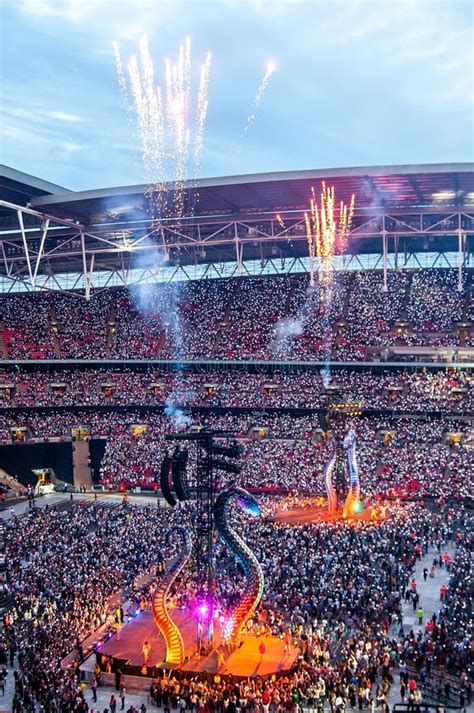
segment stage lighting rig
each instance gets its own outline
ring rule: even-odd
[[[171,495],[176,505],[176,499],[183,500],[195,499],[195,507],[193,520],[194,530],[193,565],[197,574],[197,581],[200,601],[208,603],[214,602],[214,578],[213,563],[214,521],[213,510],[220,479],[217,475],[219,471],[237,475],[242,467],[237,461],[244,450],[235,437],[236,433],[203,427],[199,430],[186,431],[167,436],[165,440],[178,442],[172,457],[167,456],[170,463],[167,470],[165,461],[163,469],[168,478],[164,477],[163,484],[171,490],[169,478],[171,472],[175,497],[171,491]],[[180,441],[193,442],[193,457],[195,461],[195,481],[191,492],[187,485],[185,473],[188,462],[188,450],[180,445]],[[203,632],[200,639],[203,648],[207,653],[212,647],[212,618],[202,620]],[[165,498],[169,503],[169,491],[166,495],[162,487]]]

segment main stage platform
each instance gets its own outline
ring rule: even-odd
[[[310,523],[329,522],[336,523],[345,522],[349,524],[354,523],[362,522],[366,523],[379,524],[385,521],[389,515],[390,511],[388,505],[384,505],[375,507],[367,507],[348,518],[343,518],[342,513],[329,514],[326,506],[321,504],[321,498],[316,498],[307,500],[304,505],[281,510],[274,515],[273,521],[294,525],[298,525]]]
[[[218,650],[213,650],[208,656],[197,656],[196,651],[196,620],[189,610],[172,610],[172,617],[180,628],[185,646],[186,661],[179,669],[186,672],[231,675],[236,678],[243,677],[277,675],[291,670],[295,665],[299,650],[292,645],[289,652],[285,653],[283,640],[275,636],[258,636],[247,634],[243,636],[242,645],[228,656],[218,668]],[[119,633],[101,645],[97,651],[98,658],[104,663],[104,657],[110,658],[113,671],[119,668],[123,671],[150,677],[154,675],[154,669],[169,668],[164,662],[165,654],[164,641],[154,621],[151,611],[145,610],[123,626]],[[144,666],[143,644],[146,640],[151,646],[146,672]],[[214,646],[218,649],[220,642],[219,624],[215,627]],[[266,652],[261,656],[259,648],[263,640]]]

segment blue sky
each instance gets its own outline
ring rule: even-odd
[[[3,0],[0,6],[2,31],[1,54],[1,162],[75,190],[144,182],[139,143],[123,108],[116,77],[112,41],[118,40],[124,59],[137,49],[140,34],[147,32],[156,67],[161,68],[165,57],[173,55],[186,34],[191,35],[195,64],[210,50],[213,54],[207,127],[200,174],[207,176],[312,168],[390,164],[472,161],[474,157],[473,3],[454,0],[320,0],[272,2],[265,0]],[[257,113],[256,120],[241,143],[240,136],[267,59],[274,58],[278,66]]]

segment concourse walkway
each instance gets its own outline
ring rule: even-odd
[[[434,558],[438,553],[436,548],[430,547],[427,554],[418,561],[414,576],[419,596],[419,602],[416,609],[421,606],[423,610],[423,624],[419,626],[418,621],[417,612],[413,608],[412,602],[403,601],[402,609],[403,617],[403,627],[405,632],[412,630],[416,633],[423,631],[426,624],[434,613],[439,611],[442,605],[440,598],[440,589],[443,584],[447,587],[449,582],[450,574],[446,569],[443,561],[443,568],[436,567],[434,578],[430,578],[429,573],[426,581],[424,581],[423,573],[423,569],[426,568],[430,571]],[[447,552],[452,560],[454,559],[455,549],[453,543],[447,543],[445,547],[440,550],[442,556]]]

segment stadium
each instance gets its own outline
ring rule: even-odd
[[[474,676],[472,559],[474,471],[474,170],[472,142],[462,134],[474,116],[466,57],[472,47],[472,21],[462,4],[343,2],[337,4],[241,2],[156,3],[138,0],[84,0],[22,0],[4,5],[6,80],[0,110],[4,123],[0,191],[0,713],[145,713],[149,711],[205,713],[442,713],[471,711]],[[246,93],[264,53],[265,70],[247,108]],[[164,55],[161,64],[151,52],[155,44]]]
[[[401,636],[411,677],[422,675],[424,701],[457,706],[462,687],[459,676],[470,667],[468,638],[469,560],[461,539],[453,552],[461,518],[471,513],[473,488],[472,375],[473,352],[472,245],[474,226],[474,172],[472,165],[377,167],[209,179],[186,187],[186,206],[197,205],[185,221],[166,220],[157,230],[145,185],[76,193],[6,167],[2,168],[2,288],[1,343],[2,444],[0,448],[6,511],[21,504],[24,490],[32,513],[36,495],[56,489],[58,502],[46,521],[38,514],[35,526],[52,534],[66,512],[86,531],[115,533],[125,508],[137,513],[125,536],[136,545],[144,536],[160,543],[163,523],[181,524],[188,509],[199,507],[199,470],[191,442],[186,476],[188,505],[175,510],[176,499],[160,476],[170,434],[204,433],[208,428],[232,432],[240,446],[241,469],[219,473],[219,489],[237,485],[260,498],[266,517],[260,529],[245,530],[262,563],[267,589],[283,586],[294,606],[289,623],[269,598],[253,628],[270,616],[269,633],[294,637],[307,626],[308,609],[291,579],[285,584],[267,568],[277,561],[264,551],[272,540],[267,519],[287,512],[281,522],[295,524],[281,544],[306,558],[305,538],[319,530],[319,547],[356,548],[356,561],[364,557],[365,541],[346,541],[345,529],[332,532],[321,512],[326,493],[323,475],[332,448],[325,417],[331,421],[330,431],[355,429],[364,510],[383,527],[384,540],[371,542],[371,557],[384,559],[386,549],[403,554],[405,569],[380,568],[377,584],[369,582],[349,551],[343,556],[345,577],[331,582],[332,596],[325,594],[324,576],[331,581],[331,568],[310,580],[312,617],[328,619],[306,654],[329,660],[336,640],[350,658],[350,645],[337,639],[346,616],[371,642],[374,630],[382,658],[389,644],[380,639],[380,626]],[[323,180],[334,186],[337,196],[347,202],[354,193],[358,200],[345,252],[333,258],[333,298],[326,315],[322,309],[321,284],[309,289],[308,246],[304,229],[305,203],[312,186]],[[423,549],[434,548],[441,556],[433,560],[448,588],[439,626],[440,639],[404,622],[401,602],[385,600],[371,609],[368,604],[372,587],[387,588],[391,579],[408,592],[408,573]],[[84,620],[63,632],[63,676],[78,647],[85,682],[98,647],[113,631],[105,603],[114,600],[114,582],[101,578],[99,600],[96,590]],[[146,609],[155,554],[143,551],[122,575],[128,596]],[[348,600],[343,587],[356,576],[363,588]],[[344,682],[346,662],[334,667],[328,682]],[[138,662],[130,655],[127,689],[135,685]],[[4,604],[14,597],[12,571],[6,576]],[[320,666],[304,685],[322,689]],[[157,503],[167,505],[158,522],[148,521]],[[347,685],[347,698],[364,696],[354,684]],[[14,558],[22,555],[21,541],[11,540]],[[333,404],[357,408],[334,415]],[[47,554],[50,535],[37,533]],[[440,678],[448,667],[452,690]],[[103,663],[99,676],[114,678]],[[445,554],[450,572],[442,572]],[[226,602],[225,590],[215,600]]]

